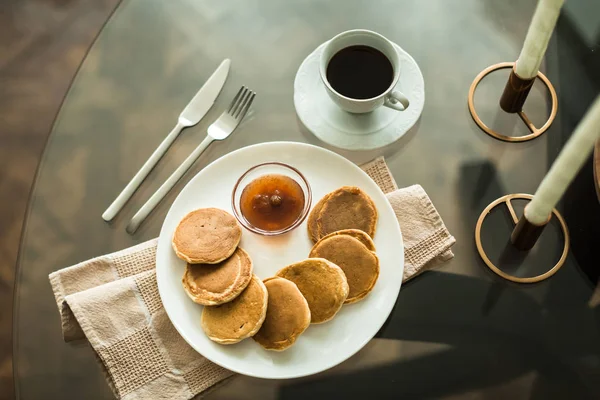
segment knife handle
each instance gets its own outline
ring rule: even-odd
[[[127,233],[133,234],[147,217],[162,200],[165,196],[185,174],[198,158],[214,139],[208,135],[163,184],[137,212],[130,221],[126,228]]]
[[[172,130],[160,144],[150,157],[113,202],[102,215],[102,217],[106,222],[110,221],[114,218],[127,202],[139,187],[143,181],[163,156],[181,132],[186,126],[178,122]]]

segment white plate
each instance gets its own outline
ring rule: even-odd
[[[211,361],[235,372],[255,377],[279,379],[305,376],[325,370],[342,362],[358,351],[378,332],[390,313],[396,301],[402,282],[404,263],[404,253],[402,237],[394,212],[380,189],[360,168],[341,156],[316,146],[290,142],[272,142],[246,147],[226,155],[207,166],[192,179],[180,193],[166,216],[159,238],[156,261],[158,287],[166,312],[177,330],[192,347]],[[312,188],[313,204],[327,193],[345,185],[358,186],[371,196],[379,212],[379,219],[375,241],[380,262],[380,276],[373,291],[361,302],[344,306],[334,319],[323,324],[310,326],[291,348],[283,352],[266,351],[250,338],[234,345],[224,346],[210,341],[201,329],[200,318],[203,307],[192,302],[185,294],[181,282],[186,263],[177,258],[171,247],[171,238],[178,223],[189,211],[204,207],[217,207],[231,212],[231,193],[236,180],[249,168],[259,163],[277,161],[287,163],[297,168],[304,174]],[[267,238],[243,229],[241,245],[253,258],[255,274],[262,279],[268,278],[285,265],[305,259],[312,246],[305,223],[286,235]]]
[[[396,89],[401,91],[410,99],[410,105],[406,111],[398,111],[382,106],[370,113],[362,114],[353,114],[343,111],[329,98],[319,72],[319,62],[321,54],[326,42],[313,51],[303,62],[299,68],[295,78],[294,87],[294,103],[298,117],[306,128],[322,141],[339,148],[350,150],[369,150],[383,147],[396,141],[412,128],[419,118],[423,110],[425,97],[425,92],[423,76],[416,61],[405,51],[395,43],[401,62],[401,73]]]

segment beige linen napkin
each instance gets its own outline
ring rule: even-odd
[[[101,362],[108,383],[117,397],[124,399],[189,399],[222,381],[233,373],[209,361],[193,350],[176,331],[166,314],[158,292],[155,271],[155,258],[157,238],[139,245],[114,253],[96,258],[52,273],[49,277],[61,316],[63,336],[66,342],[87,338]],[[387,195],[401,226],[405,249],[404,281],[441,262],[453,257],[450,248],[455,242],[423,189],[417,185],[399,190],[383,158],[378,158],[362,167]]]
[[[383,157],[379,158],[360,166],[378,185],[382,189],[393,208],[400,225],[405,249],[404,282],[440,263],[450,260],[454,255],[450,249],[455,242],[455,238],[450,235],[441,218],[424,189],[419,184],[399,189]]]

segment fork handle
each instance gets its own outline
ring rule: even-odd
[[[111,221],[119,212],[139,187],[150,172],[167,151],[185,126],[178,122],[176,125],[160,144],[145,163],[121,192],[118,196],[102,215],[103,220],[107,221]]]
[[[208,135],[163,184],[137,212],[130,221],[125,230],[132,235],[135,232],[146,218],[162,200],[165,196],[185,174],[198,158],[214,139]]]

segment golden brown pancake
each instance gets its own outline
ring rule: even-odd
[[[256,334],[264,322],[267,310],[268,298],[268,293],[266,288],[262,281],[254,274],[249,284],[243,292],[237,297],[233,301],[216,306],[206,306],[203,310],[201,320],[201,324],[202,328],[209,338],[214,341],[223,344],[233,344]]]
[[[228,258],[236,250],[241,238],[241,229],[236,219],[230,214],[223,210],[215,208],[203,208],[191,212],[182,219],[176,229],[172,241],[172,246],[178,257],[192,264],[216,264]]]
[[[182,283],[187,295],[196,303],[209,306],[222,304],[232,300],[242,293],[251,281],[253,266],[251,258],[242,248],[238,247],[234,253],[227,259],[217,264],[187,264],[186,270],[182,279]]]
[[[374,237],[378,216],[377,210],[373,202],[369,196],[360,189],[356,187],[345,186],[331,193],[327,198],[317,218],[317,230],[319,239],[331,233],[345,229],[358,229],[363,231],[372,237]]]
[[[276,276],[282,277],[295,283],[307,302],[310,310],[311,318],[311,322],[316,324],[325,322],[331,320],[341,308],[347,298],[349,291],[349,287],[344,273],[338,266],[327,260],[320,258],[310,258],[305,260],[285,267],[277,272]]]
[[[326,201],[330,194],[323,197],[313,208],[311,212],[308,217],[307,223],[307,227],[309,236],[313,242],[317,242],[320,239],[317,224],[317,220]]]
[[[287,349],[294,344],[298,336],[309,326],[311,319],[311,313],[307,302],[298,288],[295,283],[283,278],[277,277],[272,277],[263,281],[269,292],[267,314],[265,320],[262,326],[253,338],[257,342],[264,348],[269,350],[280,351]]]
[[[325,238],[316,243],[310,253],[309,257],[313,257],[324,258],[339,266],[345,272],[349,287],[349,294],[345,302],[347,304],[356,302],[364,298],[374,287],[379,274],[379,261],[377,255],[358,240],[348,235],[336,235],[328,238]]]
[[[334,236],[339,235],[347,235],[353,237],[358,240],[362,243],[371,251],[376,251],[375,245],[373,241],[369,235],[362,231],[357,229],[346,229],[338,231],[329,234],[322,238],[323,239]]]

